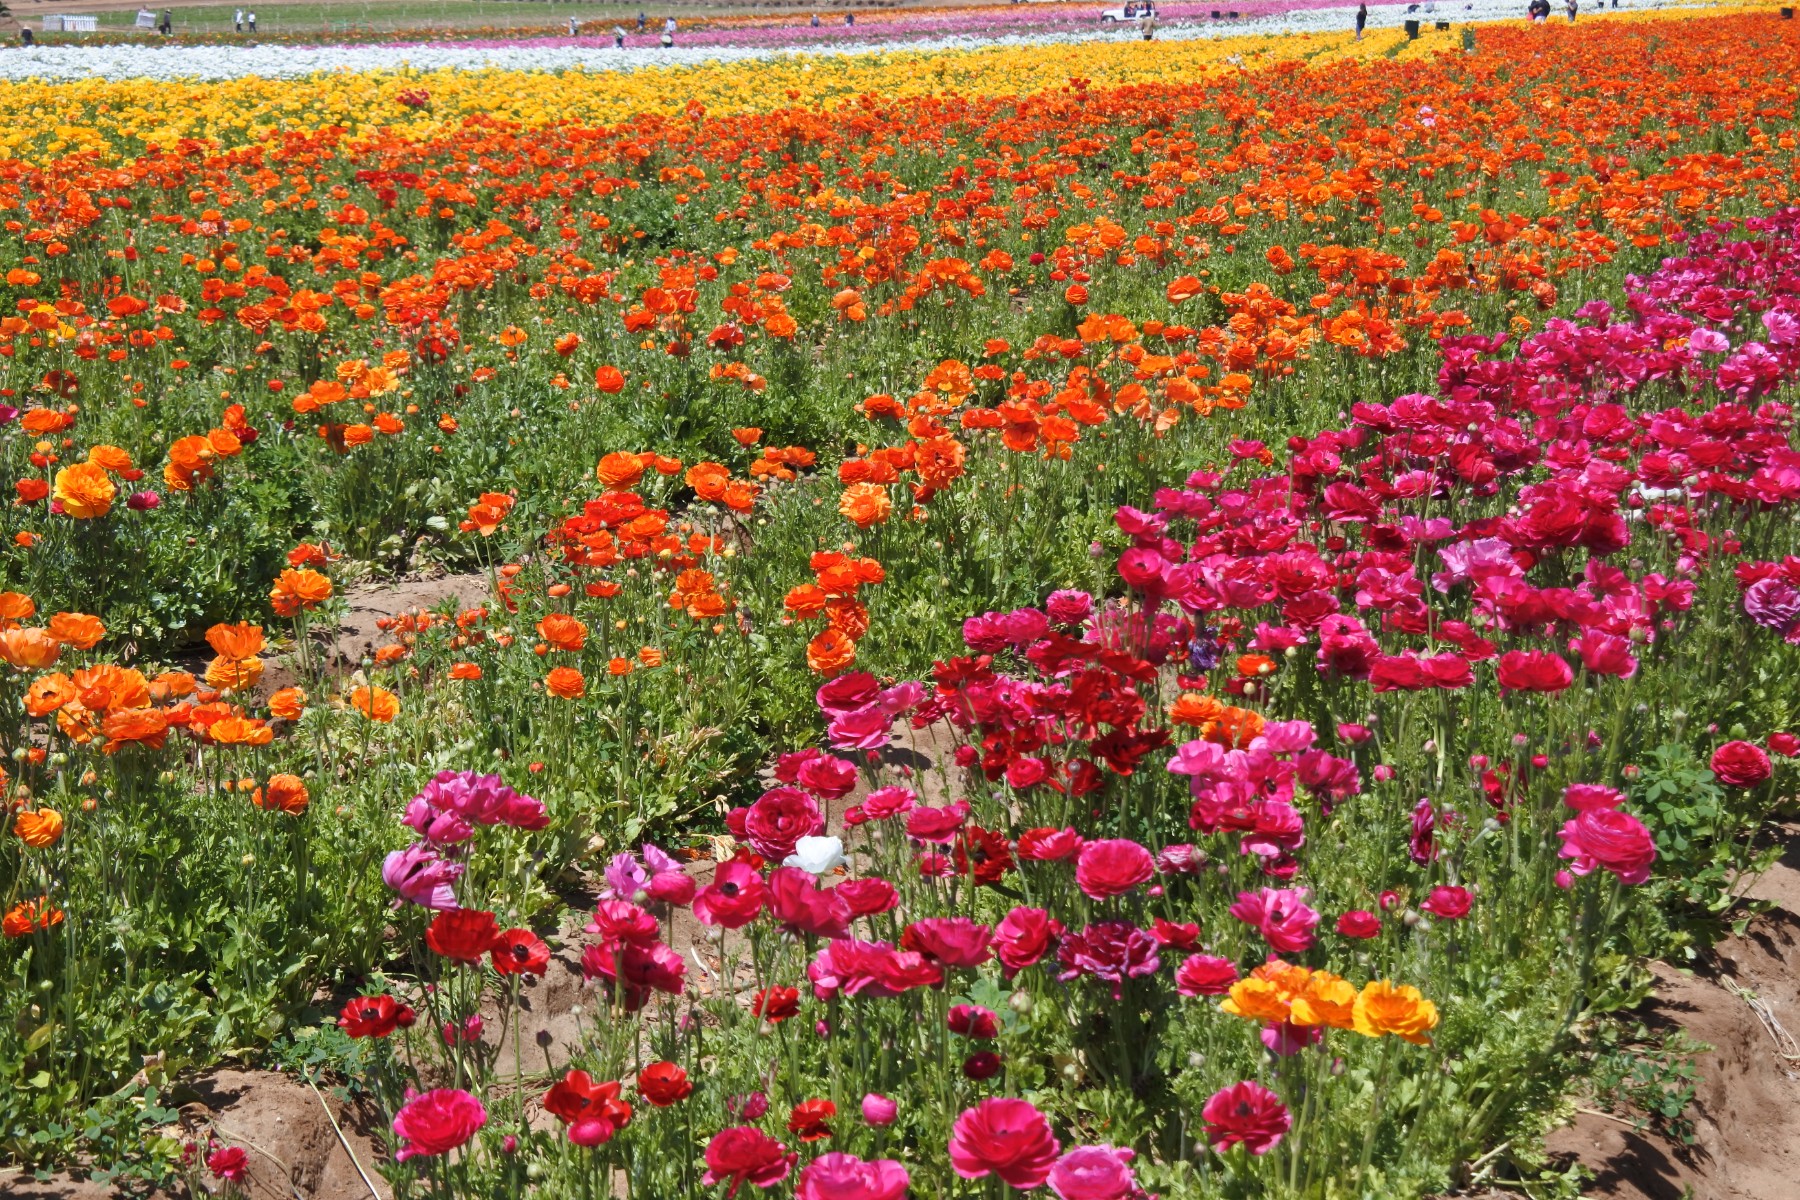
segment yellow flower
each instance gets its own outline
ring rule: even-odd
[[[77,519],[88,519],[104,516],[110,511],[116,494],[116,488],[104,468],[97,463],[76,463],[57,472],[54,484],[54,498],[60,503],[64,514]]]
[[[1354,1009],[1354,1027],[1357,1032],[1370,1037],[1392,1034],[1418,1045],[1430,1044],[1429,1032],[1436,1027],[1439,1017],[1435,1004],[1423,998],[1419,990],[1409,985],[1396,985],[1388,981],[1372,981],[1364,987],[1356,999]]]

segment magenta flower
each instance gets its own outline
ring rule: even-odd
[[[990,1098],[963,1112],[955,1121],[948,1149],[954,1171],[965,1179],[980,1179],[992,1174],[1017,1190],[1030,1190],[1044,1185],[1061,1149],[1044,1114],[1026,1100],[1010,1098]]]
[[[1179,994],[1187,996],[1224,995],[1240,977],[1235,964],[1224,958],[1205,954],[1197,954],[1189,957],[1178,967],[1175,974],[1176,988]]]
[[[1220,1090],[1205,1103],[1201,1113],[1207,1138],[1215,1151],[1222,1153],[1235,1145],[1243,1144],[1255,1155],[1265,1154],[1279,1143],[1290,1128],[1291,1118],[1286,1107],[1275,1093],[1253,1081],[1245,1081]]]
[[[418,1095],[408,1089],[408,1099],[395,1116],[391,1127],[401,1142],[393,1157],[402,1163],[413,1157],[430,1157],[443,1155],[466,1144],[487,1122],[487,1113],[480,1101],[468,1091],[452,1088],[439,1088]]]
[[[1624,884],[1635,885],[1645,881],[1658,854],[1649,830],[1635,817],[1613,808],[1595,808],[1580,811],[1576,818],[1565,823],[1560,832],[1563,842],[1559,857],[1573,860],[1569,868],[1575,875],[1587,875],[1598,866],[1612,873]]]
[[[1142,845],[1128,839],[1107,839],[1085,843],[1082,847],[1077,858],[1076,883],[1080,890],[1091,899],[1104,899],[1126,893],[1151,878],[1155,868],[1153,856]]]
[[[1063,1154],[1052,1168],[1048,1177],[1049,1188],[1061,1200],[1129,1200],[1141,1194],[1129,1164],[1135,1155],[1132,1149],[1101,1145],[1076,1147]]]
[[[443,859],[428,843],[420,842],[386,855],[382,871],[384,883],[404,900],[432,910],[453,910],[459,907],[452,885],[465,871],[464,865]]]
[[[898,1161],[883,1159],[866,1161],[846,1153],[831,1152],[821,1155],[802,1169],[795,1190],[796,1200],[898,1200],[906,1194],[910,1181],[909,1173]]]
[[[1307,889],[1275,889],[1264,887],[1255,893],[1240,892],[1235,904],[1228,910],[1232,916],[1257,929],[1273,950],[1281,954],[1299,953],[1314,945],[1313,929],[1320,923],[1320,914],[1307,905]]]

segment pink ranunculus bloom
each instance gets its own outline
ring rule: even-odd
[[[1709,765],[1715,777],[1726,786],[1746,789],[1759,785],[1771,776],[1771,765],[1768,756],[1762,749],[1746,741],[1738,740],[1725,743],[1716,749]]]
[[[768,887],[768,904],[771,915],[785,928],[800,934],[826,938],[836,938],[847,935],[851,913],[845,899],[834,889],[821,889],[810,872],[797,868],[782,866],[771,871]]]
[[[1230,960],[1207,954],[1196,954],[1189,957],[1176,969],[1175,980],[1178,993],[1185,996],[1225,995],[1240,977],[1237,968]]]
[[[974,1039],[990,1040],[998,1036],[999,1024],[997,1015],[987,1008],[976,1005],[958,1004],[951,1007],[947,1013],[946,1022],[951,1032]]]
[[[1364,910],[1351,910],[1341,915],[1336,924],[1336,930],[1342,936],[1360,939],[1370,939],[1378,936],[1381,930],[1381,922],[1374,914]]]
[[[639,906],[626,900],[600,900],[596,906],[594,919],[585,926],[585,931],[613,941],[648,944],[658,941],[661,927],[654,917]]]
[[[1082,840],[1079,834],[1072,828],[1065,827],[1060,829],[1043,827],[1025,830],[1018,838],[1017,851],[1019,859],[1031,861],[1061,861],[1074,856],[1081,848]]]
[[[1565,823],[1560,832],[1563,842],[1559,857],[1573,860],[1569,868],[1577,875],[1586,875],[1598,866],[1614,874],[1623,884],[1636,885],[1645,881],[1657,856],[1656,847],[1648,829],[1635,817],[1616,809],[1598,808],[1580,811],[1576,818]]]
[[[1063,926],[1042,909],[1021,906],[1015,908],[993,929],[992,944],[1008,978],[1041,960],[1053,947],[1064,931]]]
[[[701,1182],[709,1188],[729,1181],[727,1197],[735,1197],[744,1182],[765,1190],[789,1176],[798,1155],[787,1151],[784,1145],[752,1126],[737,1126],[724,1129],[712,1137],[704,1153],[707,1169]]]
[[[393,1118],[392,1127],[401,1144],[394,1154],[397,1161],[405,1161],[413,1157],[443,1155],[466,1144],[486,1123],[487,1113],[481,1102],[469,1092],[453,1088],[439,1088],[419,1094],[411,1094]]]
[[[1085,843],[1077,858],[1076,883],[1080,890],[1091,899],[1104,899],[1123,894],[1151,878],[1154,872],[1154,859],[1145,847],[1128,839],[1107,839]]]
[[[1499,684],[1504,690],[1515,691],[1558,692],[1564,690],[1573,682],[1573,673],[1567,662],[1553,651],[1510,651],[1500,657],[1497,670]]]
[[[965,1111],[956,1119],[949,1145],[949,1154],[954,1171],[965,1179],[980,1179],[992,1174],[1014,1189],[1030,1190],[1044,1185],[1061,1149],[1046,1117],[1033,1105],[1022,1099],[998,1097],[988,1099]]]
[[[959,800],[943,807],[914,807],[907,815],[906,826],[908,835],[918,841],[935,844],[947,845],[954,841],[956,834],[968,819],[970,808],[968,800]]]
[[[834,748],[842,750],[880,750],[888,745],[893,719],[887,711],[877,704],[871,704],[834,717],[827,728],[827,737]]]
[[[871,791],[860,806],[866,818],[870,820],[881,820],[904,815],[911,811],[917,803],[917,794],[911,789],[899,786],[889,786]]]
[[[926,955],[948,967],[972,968],[988,960],[990,956],[991,931],[989,926],[961,917],[935,917],[913,922],[904,929],[901,941],[904,947]]]
[[[1615,789],[1603,785],[1576,783],[1567,786],[1564,795],[1565,806],[1580,811],[1601,808],[1614,809],[1624,804],[1625,796]]]
[[[1079,932],[1065,936],[1058,947],[1058,960],[1064,969],[1058,978],[1065,981],[1088,975],[1111,983],[1114,999],[1121,998],[1125,979],[1154,974],[1160,967],[1160,946],[1149,933],[1127,921],[1106,921],[1090,924]]]
[[[728,861],[717,866],[713,880],[693,898],[692,908],[695,918],[703,924],[736,930],[751,922],[762,912],[767,896],[767,889],[761,875],[746,862]]]
[[[814,794],[828,800],[835,800],[849,794],[856,786],[857,770],[854,764],[834,756],[815,754],[798,767],[796,782]]]
[[[1314,945],[1313,931],[1320,921],[1320,914],[1306,904],[1308,893],[1305,889],[1275,889],[1264,887],[1255,893],[1240,892],[1235,904],[1228,910],[1232,916],[1255,928],[1261,933],[1272,949],[1281,954],[1293,954],[1302,952]]]
[[[235,1182],[243,1180],[248,1173],[248,1157],[246,1151],[240,1147],[230,1146],[220,1146],[206,1155],[206,1166],[215,1177]]]
[[[867,1093],[862,1099],[861,1108],[865,1121],[872,1126],[884,1127],[892,1124],[898,1115],[898,1104],[886,1096],[876,1093]]]
[[[1136,1154],[1131,1149],[1100,1145],[1076,1147],[1064,1153],[1050,1171],[1048,1183],[1052,1192],[1061,1200],[1129,1200],[1141,1194],[1129,1164]]]
[[[891,911],[899,905],[899,895],[895,887],[885,879],[872,876],[843,882],[837,885],[835,892],[846,904],[853,917],[869,916]]]
[[[1290,1127],[1291,1117],[1286,1107],[1275,1093],[1253,1081],[1245,1081],[1220,1090],[1207,1101],[1202,1110],[1206,1136],[1215,1151],[1222,1153],[1235,1145],[1243,1144],[1255,1155],[1265,1154],[1279,1143]]]
[[[819,688],[816,694],[816,701],[821,711],[833,717],[853,711],[871,703],[880,692],[879,682],[872,674],[865,672],[850,672],[836,677]]]
[[[800,787],[784,786],[766,792],[748,808],[744,818],[745,839],[758,854],[767,860],[779,862],[791,855],[800,837],[821,835],[824,831],[823,815],[812,796]]]
[[[1470,912],[1472,901],[1469,891],[1463,887],[1451,885],[1441,885],[1433,888],[1427,898],[1420,906],[1421,910],[1445,920],[1460,920]]]
[[[1767,739],[1767,745],[1769,752],[1790,758],[1800,756],[1800,736],[1790,732],[1777,732],[1769,735]]]
[[[404,900],[440,912],[459,908],[453,889],[454,882],[464,873],[465,865],[443,859],[431,845],[421,842],[386,855],[382,871],[384,883]]]
[[[821,1155],[802,1169],[795,1190],[796,1200],[898,1200],[905,1195],[910,1183],[909,1173],[898,1161],[883,1159],[865,1161],[848,1153],[830,1152]]]

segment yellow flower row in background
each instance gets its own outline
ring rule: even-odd
[[[714,116],[766,111],[785,106],[828,107],[871,93],[891,100],[929,94],[984,96],[1024,95],[1082,78],[1102,87],[1191,80],[1224,70],[1251,69],[1289,60],[1323,67],[1337,62],[1460,52],[1462,34],[1431,31],[1414,43],[1394,29],[1375,31],[1358,43],[1348,31],[1154,42],[1108,41],[927,52],[885,51],[853,55],[805,56],[623,72],[476,70],[344,72],[293,80],[250,78],[212,82],[113,80],[0,82],[0,157],[40,162],[87,149],[115,159],[191,137],[238,145],[270,133],[341,126],[360,137],[384,128],[411,135],[428,134],[477,113],[533,126],[565,121],[606,125],[639,113],[677,113],[696,101]],[[408,108],[398,96],[422,89],[431,97],[425,108]],[[1716,7],[1629,16],[1679,18],[1712,13]]]

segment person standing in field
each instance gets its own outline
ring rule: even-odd
[[[1578,7],[1578,0],[1567,0],[1566,9],[1569,23],[1573,24],[1576,20]]]
[[[252,34],[256,34],[256,15],[253,10],[247,13],[247,17],[248,31]]]
[[[244,12],[242,9],[237,9],[235,13],[234,21],[235,31],[240,33],[243,32]]]
[[[1360,3],[1355,18],[1355,35],[1357,42],[1362,40],[1368,17],[1368,11],[1366,3]]]

